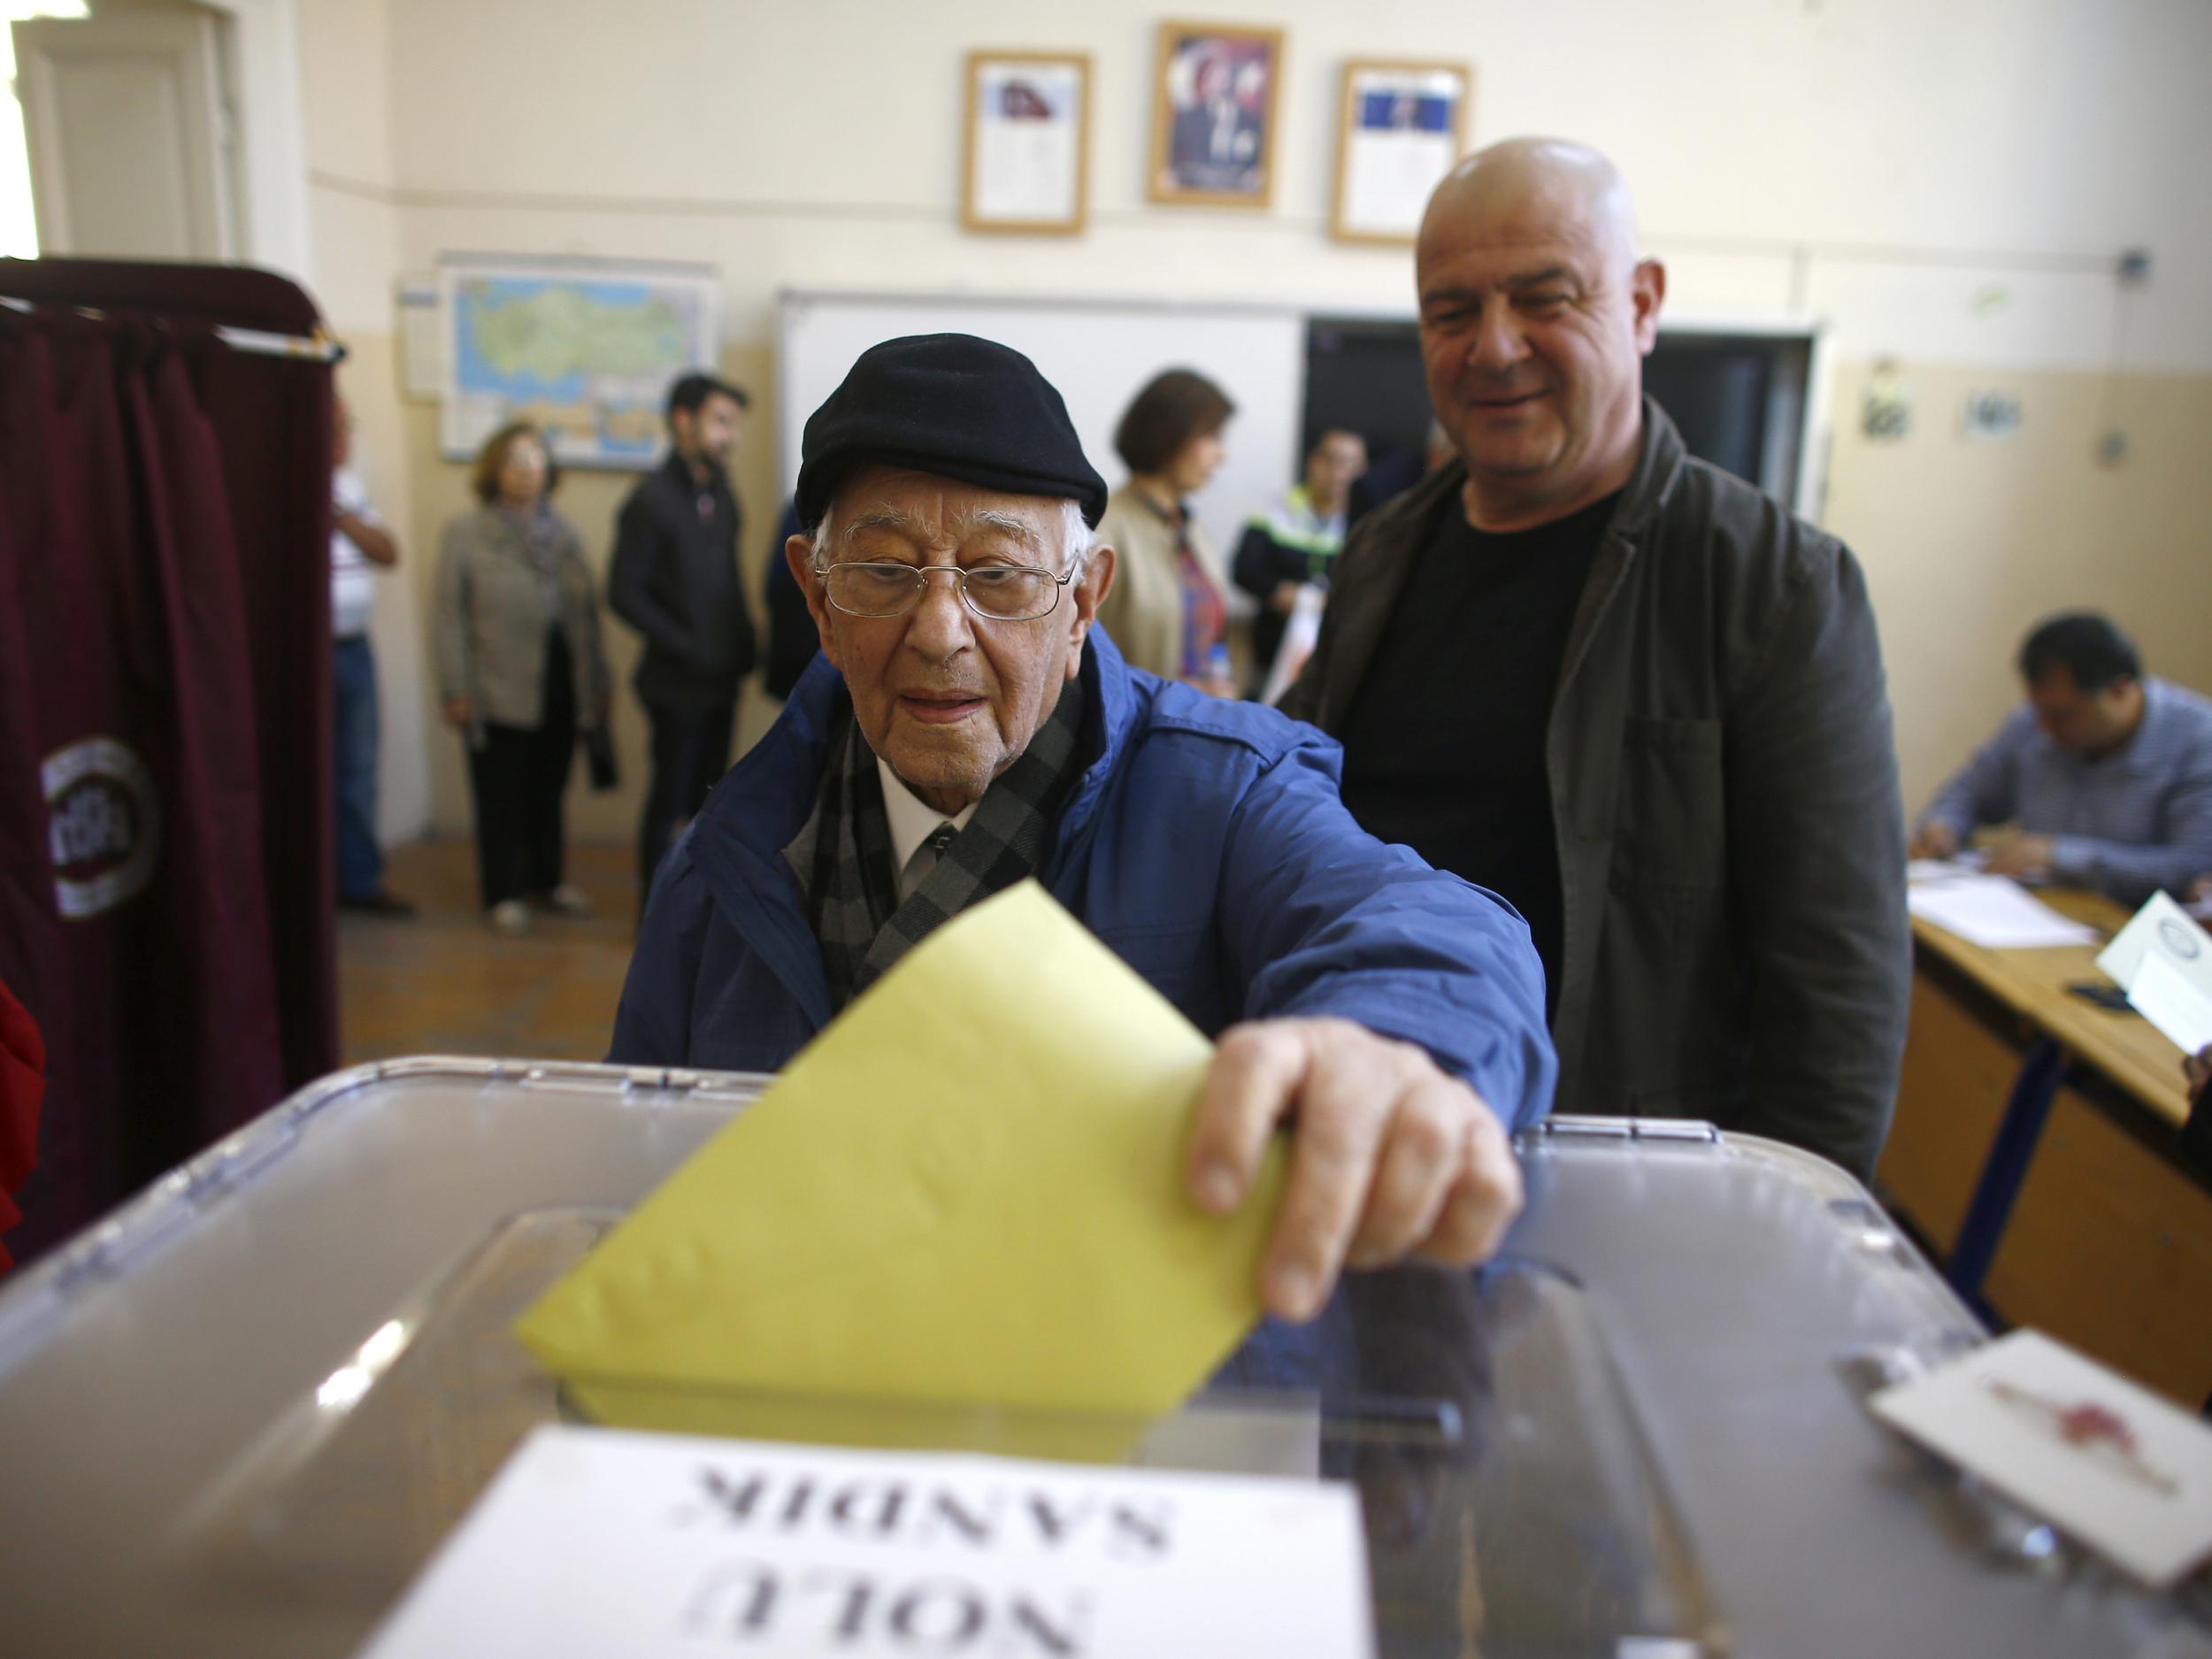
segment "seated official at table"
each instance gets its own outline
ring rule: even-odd
[[[797,496],[803,534],[786,548],[823,641],[774,728],[716,788],[657,880],[619,1005],[611,1061],[772,1071],[938,924],[1031,875],[1219,1044],[1191,1133],[1187,1182],[1194,1202],[1224,1212],[1242,1202],[1269,1136],[1294,1117],[1291,1165],[1260,1286],[1271,1310],[1300,1320],[1321,1308],[1340,1268],[1420,1256],[1465,1263],[1494,1252],[1521,1198],[1508,1131],[1542,1115],[1555,1079],[1538,961],[1521,918],[1489,895],[1362,832],[1338,799],[1338,746],[1268,709],[1210,697],[1126,665],[1094,617],[1116,572],[1113,549],[1090,541],[1107,498],[1055,390],[1019,353],[968,336],[934,334],[873,347],[805,426]]]
[[[1987,867],[1992,872],[2093,887],[2124,902],[2138,902],[2162,887],[2181,894],[2196,873],[2212,865],[2212,700],[2169,681],[2143,675],[2135,647],[2108,618],[2086,612],[2058,615],[2038,626],[2020,648],[2019,668],[2029,698],[1936,796],[1914,833],[1911,850],[1918,857],[1948,857],[1979,826],[2009,826],[1991,848]]]

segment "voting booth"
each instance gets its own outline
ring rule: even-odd
[[[229,266],[50,258],[0,261],[0,979],[38,1025],[48,1056],[48,1090],[12,1252],[27,1261],[72,1235],[165,1170],[333,1067],[338,1059],[328,608],[334,343],[304,291],[273,273]]]
[[[1257,1373],[1230,1368],[1179,1413],[1144,1430],[1124,1460],[1154,1472],[1209,1469],[1356,1492],[1376,1652],[1392,1655],[2187,1654],[2209,1651],[2202,1579],[2175,1595],[2142,1591],[1896,1440],[1862,1409],[1864,1389],[1981,1340],[1980,1327],[1855,1182],[1819,1159],[1695,1124],[1563,1119],[1523,1140],[1530,1202],[1500,1263],[1472,1276],[1411,1269],[1363,1277]],[[427,1058],[340,1073],[296,1095],[0,1292],[0,1483],[13,1518],[0,1579],[12,1653],[342,1655],[360,1650],[526,1437],[573,1411],[511,1333],[516,1315],[766,1085],[763,1078]],[[987,1452],[1038,1427],[979,1413],[940,1418],[944,1444]],[[1054,1651],[1048,1644],[960,1647],[956,1621],[915,1651]],[[1224,1629],[1202,1650],[1244,1652]]]

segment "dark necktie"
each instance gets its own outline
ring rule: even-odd
[[[905,872],[907,879],[902,884],[902,898],[914,891],[935,867],[958,833],[957,827],[949,820],[942,823],[926,836],[908,862]]]

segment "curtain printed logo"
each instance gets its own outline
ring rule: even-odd
[[[60,749],[42,762],[42,778],[50,816],[50,848],[58,909],[65,918],[83,918],[101,914],[136,896],[149,885],[157,859],[160,829],[158,803],[150,774],[134,751],[111,738],[91,738]]]

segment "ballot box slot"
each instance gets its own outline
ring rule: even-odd
[[[434,1055],[412,1056],[378,1063],[372,1072],[378,1080],[388,1082],[419,1079],[464,1079],[472,1078],[488,1080],[515,1076],[517,1069],[513,1064],[495,1059]]]
[[[1458,1406],[1451,1401],[1432,1398],[1354,1395],[1324,1400],[1320,1403],[1320,1430],[1325,1441],[1448,1448],[1463,1443],[1466,1426]]]
[[[1525,1139],[1624,1143],[1653,1142],[1705,1145],[1721,1145],[1723,1140],[1716,1125],[1700,1119],[1678,1118],[1584,1116],[1553,1116],[1522,1133]]]
[[[1615,1141],[1627,1143],[1634,1137],[1631,1120],[1618,1118],[1547,1118],[1527,1133],[1548,1139],[1594,1141]]]
[[[613,1096],[629,1102],[657,1102],[666,1101],[672,1090],[672,1076],[664,1069],[641,1068],[611,1075],[607,1067],[584,1064],[546,1063],[531,1066],[516,1078],[521,1087],[532,1091],[554,1091]]]
[[[750,1103],[773,1079],[764,1075],[744,1073],[695,1073],[687,1086],[692,1097],[702,1103],[720,1104],[741,1110]]]
[[[1700,1120],[1642,1118],[1631,1120],[1632,1132],[1637,1140],[1712,1144],[1719,1141],[1719,1132],[1714,1124]]]
[[[377,1080],[449,1080],[474,1078],[488,1086],[514,1087],[533,1093],[560,1093],[609,1099],[631,1109],[655,1110],[675,1105],[709,1105],[735,1109],[749,1103],[774,1079],[762,1073],[707,1071],[656,1067],[616,1067],[588,1063],[540,1062],[525,1064],[453,1056],[429,1056],[383,1064],[369,1073]]]

